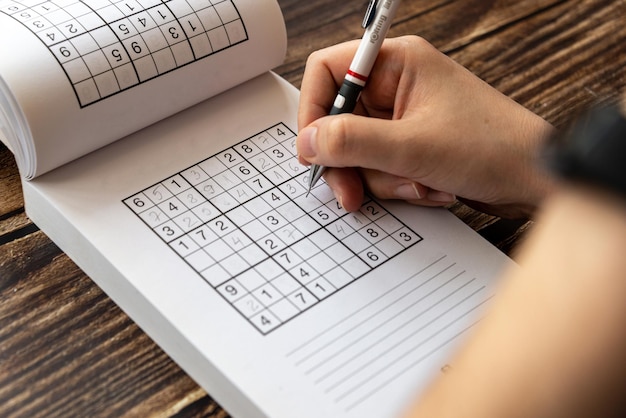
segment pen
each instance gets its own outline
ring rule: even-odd
[[[367,9],[362,25],[365,31],[358,48],[333,104],[330,115],[353,112],[361,92],[365,85],[399,5],[400,0],[370,0]],[[309,193],[321,177],[326,167],[313,164],[310,169],[309,186]]]

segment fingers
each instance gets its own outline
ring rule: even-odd
[[[347,168],[343,169],[333,168],[325,171],[324,178],[332,190],[337,200],[344,209],[351,212],[356,211],[360,208],[364,198],[364,187],[360,175],[356,169]]]
[[[431,189],[417,182],[373,170],[359,170],[347,168],[341,169],[332,168],[327,170],[324,176],[327,183],[331,188],[342,207],[349,211],[355,211],[360,208],[364,197],[364,184],[370,194],[380,199],[404,200],[412,204],[423,206],[443,206],[455,202],[457,197],[452,194]]]
[[[341,84],[352,59],[358,46],[358,41],[353,41],[315,52],[310,55],[307,61],[301,87],[301,99],[298,114],[298,125],[301,129],[320,117],[327,115],[331,107],[338,88]]]
[[[418,182],[405,178],[392,175],[382,172],[370,170],[361,170],[361,177],[366,184],[370,193],[381,199],[390,199],[403,200],[415,204],[431,206],[439,206],[448,204],[455,201],[456,197],[452,194],[435,190],[428,187]]]
[[[399,121],[391,121],[346,114],[320,118],[299,132],[296,143],[300,160],[304,163],[310,163],[332,167],[359,167],[379,170],[406,177],[406,173],[393,172],[394,165],[400,170],[406,165],[407,149],[403,148],[406,138],[411,138],[410,130],[406,123]]]

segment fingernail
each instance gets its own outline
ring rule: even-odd
[[[452,194],[445,192],[444,192],[432,190],[428,192],[427,199],[434,202],[447,203],[451,203],[456,201],[456,196]]]
[[[406,200],[410,200],[421,199],[422,197],[415,183],[411,182],[413,183],[404,184],[400,186],[395,189],[395,196],[400,199]]]
[[[300,131],[297,137],[296,143],[298,155],[304,158],[310,158],[316,156],[316,138],[318,129],[315,127],[306,127]]]

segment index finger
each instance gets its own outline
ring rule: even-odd
[[[337,45],[314,52],[308,58],[303,76],[298,114],[298,126],[300,130],[321,117],[328,115],[338,90],[343,80],[360,42],[356,40]]]

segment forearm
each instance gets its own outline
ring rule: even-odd
[[[534,232],[520,256],[521,268],[509,272],[489,314],[481,323],[466,346],[451,363],[452,370],[438,379],[412,412],[410,417],[569,417],[620,416],[616,406],[626,391],[626,329],[623,325],[626,314],[626,204],[609,196],[590,191],[565,189],[549,199]]]

